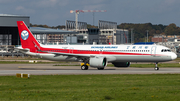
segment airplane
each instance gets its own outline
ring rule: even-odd
[[[17,24],[21,43],[21,47],[17,47],[16,49],[25,54],[33,56],[36,56],[40,58],[55,61],[75,61],[82,62],[81,65],[81,69],[84,70],[88,70],[89,66],[92,67],[96,68],[99,70],[104,70],[104,69],[107,65],[107,63],[111,63],[116,67],[129,67],[132,61],[133,62],[155,62],[155,66],[154,70],[159,70],[159,67],[157,66],[158,62],[162,62],[171,61],[177,58],[177,55],[168,48],[164,46],[154,44],[148,45],[147,44],[139,45],[131,44],[133,45],[43,45],[39,43],[38,42],[34,37],[32,33],[28,28],[24,22],[25,21],[17,21]]]

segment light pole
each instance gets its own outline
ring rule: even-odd
[[[131,45],[133,42],[133,38],[134,40],[133,33],[133,28],[131,28]]]
[[[148,41],[148,29],[147,31],[147,43]]]

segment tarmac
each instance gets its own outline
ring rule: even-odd
[[[137,68],[131,67],[125,68],[107,67],[106,66],[104,70],[97,70],[97,68],[88,67],[90,68],[87,70],[81,70],[80,66],[52,66],[56,64],[0,64],[0,76],[12,75],[16,75],[16,73],[23,73],[33,75],[77,75],[81,74],[83,75],[100,74],[180,74],[180,68],[164,68],[158,67],[161,69],[157,71],[152,68]]]

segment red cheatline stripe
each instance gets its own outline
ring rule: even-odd
[[[101,52],[99,51],[95,51],[81,50],[76,50],[72,49],[74,50],[66,49],[57,49],[53,48],[55,49],[51,48],[44,48],[41,50],[45,52],[38,52],[41,53],[51,52],[60,53],[66,53],[70,54],[68,53],[77,54],[96,54],[111,55],[150,55],[152,54],[142,53],[134,53],[120,52],[111,52],[105,51]],[[163,56],[165,55],[156,54],[156,56]]]

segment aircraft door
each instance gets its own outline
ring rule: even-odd
[[[152,46],[151,49],[151,56],[156,56],[156,46]]]

